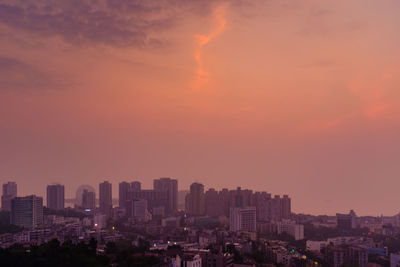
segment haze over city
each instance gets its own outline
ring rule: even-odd
[[[196,0],[102,1],[22,1],[0,0],[0,183],[11,181],[18,183],[18,196],[33,194],[44,196],[47,184],[58,183],[65,185],[65,198],[74,198],[77,187],[88,183],[98,190],[98,184],[106,179],[113,184],[113,197],[118,195],[118,184],[122,181],[140,181],[143,188],[152,188],[154,178],[169,177],[179,180],[179,190],[188,190],[193,181],[201,183],[207,188],[244,188],[290,196],[294,213],[325,214],[347,213],[351,208],[359,215],[394,215],[398,213],[400,176],[399,151],[400,52],[399,20],[400,2],[395,0],[379,1],[363,0],[341,1],[250,1]]]

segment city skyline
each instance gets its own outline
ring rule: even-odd
[[[399,153],[400,117],[400,39],[398,33],[400,2],[395,0],[379,1],[360,0],[344,1],[275,1],[179,0],[117,1],[22,1],[0,0],[0,183],[11,179],[20,185],[19,195],[44,195],[45,185],[55,182],[64,184],[66,196],[72,196],[78,185],[87,184],[95,186],[106,179],[113,183],[113,195],[117,195],[116,184],[128,177],[141,180],[145,188],[150,188],[154,178],[168,176],[179,180],[182,189],[197,180],[205,185],[219,189],[231,185],[287,194],[293,198],[295,211],[313,214],[344,212],[351,208],[359,214],[392,215],[398,212],[400,177]]]
[[[169,267],[347,267],[400,267],[400,87],[400,0],[306,0],[0,0],[0,183],[2,187],[0,215],[0,266],[94,266],[103,267],[142,266]]]
[[[341,210],[336,210],[331,213],[326,212],[324,213],[309,213],[303,211],[292,197],[291,195],[286,192],[274,192],[257,188],[259,189],[254,189],[237,185],[227,186],[219,188],[213,187],[202,183],[197,180],[193,182],[186,188],[179,187],[179,180],[169,177],[154,178],[150,183],[150,186],[143,186],[142,182],[138,179],[126,179],[116,182],[113,187],[114,183],[104,179],[100,180],[97,186],[91,185],[83,184],[74,189],[72,188],[65,190],[66,192],[70,191],[72,193],[64,195],[64,185],[59,183],[54,183],[45,186],[44,192],[43,194],[31,192],[26,194],[18,194],[17,197],[25,197],[33,195],[44,199],[48,198],[48,193],[49,187],[62,187],[62,195],[66,202],[65,206],[74,207],[74,205],[81,205],[76,195],[79,189],[83,187],[89,186],[93,188],[95,193],[94,198],[95,203],[93,205],[100,207],[100,190],[96,188],[107,182],[111,187],[112,204],[114,207],[121,206],[121,200],[125,200],[126,197],[120,195],[121,189],[121,185],[129,184],[133,187],[137,187],[140,189],[133,189],[133,191],[140,190],[148,191],[157,190],[154,186],[155,180],[166,179],[177,180],[178,189],[177,193],[182,192],[186,192],[186,197],[190,195],[192,186],[203,186],[203,198],[205,197],[207,192],[219,192],[224,189],[231,191],[234,191],[240,188],[243,190],[249,190],[255,193],[260,193],[264,192],[270,194],[272,198],[275,196],[280,196],[284,201],[286,197],[289,197],[289,205],[292,212],[298,214],[323,215],[334,216],[335,214],[346,213],[350,210],[355,210],[359,216],[394,216],[400,213],[395,211],[391,214],[374,214],[368,213],[364,214],[359,212],[351,207]],[[3,183],[3,188],[9,184],[19,184],[14,181],[8,181]],[[191,202],[186,198],[183,204]],[[185,206],[186,212],[192,208]],[[177,200],[177,205],[182,204]],[[18,192],[20,192],[20,187],[18,187]],[[48,206],[47,201],[46,202],[46,206]]]

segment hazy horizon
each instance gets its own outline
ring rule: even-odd
[[[98,183],[106,179],[113,183],[113,194],[117,197],[118,181],[139,179],[145,188],[151,188],[154,178],[171,177],[179,180],[179,189],[186,189],[195,180],[215,189],[240,187],[273,194],[290,195],[294,212],[317,214],[333,214],[354,209],[358,215],[393,215],[398,213],[400,174],[399,154],[400,148],[400,38],[398,34],[400,1],[377,1],[363,0],[326,2],[317,0],[303,1],[147,0],[22,1],[0,0],[0,182],[17,181],[19,195],[36,194],[44,196],[46,185],[55,182],[66,185],[66,197],[72,197],[80,184],[89,184],[98,190]]]

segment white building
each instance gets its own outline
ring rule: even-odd
[[[231,208],[230,211],[230,231],[241,231],[256,232],[256,207],[247,207],[245,208]]]
[[[196,255],[191,254],[187,255],[186,253],[182,258],[182,267],[201,267],[202,265],[202,260],[199,254],[194,254]]]
[[[316,251],[320,252],[322,248],[325,248],[327,246],[328,242],[326,241],[317,241],[307,240],[306,243],[306,249],[310,251]]]
[[[304,225],[298,224],[297,224],[293,221],[287,220],[284,220],[276,222],[277,228],[277,234],[286,233],[294,237],[296,241],[297,240],[301,240],[304,239]]]

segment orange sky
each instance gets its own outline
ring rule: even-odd
[[[117,183],[123,180],[140,180],[147,189],[152,186],[152,179],[167,176],[179,179],[179,189],[187,189],[190,183],[197,181],[216,188],[240,186],[251,189],[291,195],[294,211],[314,214],[344,212],[352,208],[359,214],[390,215],[398,212],[400,167],[398,163],[400,147],[399,134],[400,70],[399,1],[346,0],[330,1],[224,1],[220,0],[76,1],[22,1],[0,0],[0,182],[11,180],[18,181],[20,195],[32,193],[43,195],[46,184],[56,182],[66,184],[67,195],[72,197],[80,184],[96,185],[105,178],[113,182],[115,197],[117,193]]]

